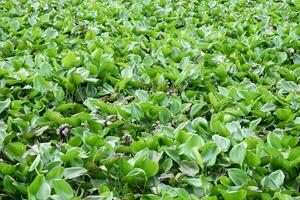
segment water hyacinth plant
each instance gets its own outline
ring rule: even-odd
[[[283,200],[300,199],[300,114],[300,0],[263,0],[259,1],[237,0],[135,0],[0,0],[0,199],[61,200],[111,200],[115,199],[168,200],[240,200],[244,199]]]

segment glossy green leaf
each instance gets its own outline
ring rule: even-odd
[[[223,191],[221,192],[223,197],[224,197],[225,200],[241,200],[246,199],[247,192],[245,190],[241,189],[242,190],[234,191]]]
[[[220,150],[216,143],[209,143],[205,145],[201,148],[203,149],[201,153],[202,161],[205,166],[213,166],[215,164],[217,156],[220,152]]]
[[[47,181],[58,180],[62,178],[63,178],[64,174],[64,168],[62,167],[56,167],[54,168],[47,173],[46,178]]]
[[[44,176],[40,175],[38,175],[38,177],[37,175],[31,184],[30,184],[28,189],[29,195],[33,197],[34,198],[43,200],[44,199],[48,199],[51,193],[51,189],[50,185],[46,182]]]
[[[147,159],[141,164],[140,168],[141,166],[141,169],[143,169],[147,175],[147,177],[150,177],[156,175],[159,169],[159,167],[158,163],[155,162],[149,159]]]
[[[145,180],[146,182],[147,177],[146,172],[139,168],[136,168],[134,169],[128,173],[124,178],[123,176],[123,181],[133,184],[139,184],[144,182]]]
[[[234,182],[236,186],[237,184],[237,186],[246,184],[249,180],[249,178],[246,172],[240,169],[234,168],[232,168],[228,170],[228,174],[230,178],[233,182],[233,184]]]
[[[56,180],[52,183],[55,193],[62,199],[72,199],[73,197],[74,196],[72,187],[64,180]]]
[[[278,171],[275,171],[271,173],[267,176],[262,179],[261,181],[261,185],[268,188],[272,190],[276,190],[279,189],[282,184],[283,184],[285,176],[284,175],[282,171],[280,170],[276,170]]]
[[[72,167],[68,168],[65,168],[64,173],[64,177],[67,179],[72,179],[83,175],[88,171],[85,168],[81,167]]]
[[[26,149],[26,145],[22,144],[24,143],[16,142],[12,142],[8,144],[7,144],[4,149],[4,152],[7,157],[11,160],[21,160],[21,158],[24,153]]]
[[[38,75],[34,77],[33,82],[33,87],[36,91],[44,93],[48,91],[50,89],[50,85],[48,81],[45,80],[42,76]]]
[[[172,114],[169,109],[165,108],[160,108],[159,114],[159,118],[160,122],[164,123],[163,124],[167,123],[172,120]]]
[[[229,154],[231,161],[240,165],[242,165],[244,161],[246,154],[247,147],[247,143],[243,142],[240,143],[234,146],[233,147],[230,152]]]
[[[79,60],[79,59],[74,52],[70,52],[68,53],[64,56],[62,60],[62,64],[67,67],[71,67],[75,65]]]
[[[214,135],[213,135],[212,139],[213,137],[213,139],[221,150],[224,152],[225,152],[229,149],[230,145],[230,140],[226,138],[216,134]]]
[[[7,99],[3,101],[0,101],[0,113],[1,113],[7,108],[10,106],[11,100],[9,99]]]

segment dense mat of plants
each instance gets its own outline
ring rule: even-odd
[[[208,200],[276,199],[281,200],[299,199],[300,171],[300,84],[300,4],[299,0],[282,1],[270,0],[252,1],[240,0],[192,1],[150,0],[123,1],[73,0],[0,0],[0,199],[64,200],[75,199],[96,200],[100,199],[187,200],[203,199]]]

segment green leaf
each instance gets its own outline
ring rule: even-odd
[[[87,145],[94,146],[101,146],[105,144],[105,143],[101,138],[99,135],[88,135],[85,137],[85,141]]]
[[[160,167],[163,172],[167,172],[168,171],[172,168],[173,164],[173,163],[172,159],[168,158],[166,159],[165,159],[161,165],[160,166]]]
[[[16,182],[11,176],[7,175],[6,175],[3,180],[3,188],[5,192],[11,193],[15,193],[16,191],[16,187],[14,185],[15,181]]]
[[[176,114],[180,112],[181,110],[182,105],[180,101],[176,99],[172,99],[170,102],[170,111],[174,114]]]
[[[197,148],[193,148],[192,150],[192,154],[196,160],[197,163],[202,170],[204,169],[204,167],[203,163],[202,158]]]
[[[147,180],[147,176],[144,170],[143,170],[139,168],[136,168],[134,169],[128,173],[124,178],[123,176],[123,181],[127,182],[128,183],[135,184],[139,184],[143,183]]]
[[[211,91],[208,95],[209,100],[211,104],[212,104],[214,108],[218,109],[219,105],[218,107],[218,101],[214,94],[213,94]]]
[[[199,200],[217,200],[217,197],[215,196],[205,196],[207,197],[203,197]]]
[[[30,171],[36,170],[39,163],[40,163],[41,159],[40,160],[40,155],[38,154],[33,162],[30,167],[29,170]]]
[[[287,194],[283,194],[279,192],[275,192],[274,197],[276,197],[276,199],[281,200],[292,200],[295,198],[293,197],[292,196]]]
[[[171,158],[173,158],[171,159],[178,163],[180,162],[180,157],[177,149],[173,148],[167,148],[165,151],[166,154]]]
[[[201,188],[202,184],[202,182],[200,178],[185,178],[184,181],[185,181],[190,185],[194,187],[196,187]]]
[[[131,78],[123,78],[120,82],[119,80],[118,87],[118,91],[120,92],[124,90],[131,80]]]
[[[161,106],[159,113],[159,119],[161,123],[165,124],[171,121],[172,119],[172,114],[169,109],[162,107]]]
[[[286,109],[280,108],[275,112],[275,114],[279,120],[285,121],[289,120],[292,114],[293,114],[291,110],[290,109]]]
[[[261,111],[266,112],[272,111],[276,109],[276,105],[275,105],[272,103],[268,103],[264,105],[260,108]]]
[[[200,132],[205,131],[209,129],[208,127],[208,123],[207,120],[201,117],[198,117],[194,119],[191,124],[193,129],[197,131],[198,132]]]
[[[53,70],[51,65],[47,62],[42,62],[39,66],[39,74],[42,76],[46,77],[51,75],[52,71]]]
[[[70,168],[65,168],[64,173],[65,178],[68,179],[72,179],[83,175],[88,171],[85,168],[81,167],[68,167]]]
[[[56,167],[54,168],[47,173],[46,178],[47,181],[58,180],[62,178],[63,178],[64,174],[64,168],[62,167]]]
[[[131,114],[134,118],[139,119],[143,116],[142,110],[139,104],[133,103],[130,105],[130,110]]]
[[[62,199],[66,199],[66,200],[74,198],[72,197],[74,196],[72,187],[64,180],[55,180],[54,179],[53,184],[52,184],[56,194]]]
[[[204,165],[209,166],[213,166],[215,164],[216,160],[217,157],[220,152],[220,150],[216,143],[205,143],[207,144],[203,145],[201,149],[203,149],[201,153],[202,161]]]
[[[295,34],[299,36],[300,36],[300,26],[298,26],[295,30]]]
[[[226,126],[219,120],[216,120],[214,123],[214,127],[217,133],[218,133],[222,136],[226,137],[230,135],[230,133]]]
[[[50,39],[56,38],[58,35],[58,31],[51,27],[50,27],[46,29],[42,35],[42,37],[44,37]]]
[[[140,169],[143,169],[147,175],[147,177],[150,177],[156,175],[159,169],[159,167],[158,163],[155,162],[149,159],[146,159],[142,164],[140,167],[142,168]]]
[[[247,149],[246,157],[246,161],[248,165],[248,166],[257,167],[261,164],[261,160],[259,156],[252,152],[248,150]]]
[[[222,190],[221,193],[225,200],[241,200],[246,199],[247,192],[245,190],[241,189],[241,190],[236,191],[232,191],[226,190],[228,191]]]
[[[58,124],[63,124],[65,121],[64,117],[59,113],[54,111],[48,111],[43,114],[49,119],[49,120],[54,122]]]
[[[280,64],[284,63],[288,57],[286,53],[285,52],[281,52],[278,54],[277,61],[278,59],[277,63]]]
[[[10,106],[11,101],[9,98],[3,101],[0,101],[0,114],[7,108]]]
[[[185,174],[192,177],[196,175],[198,172],[199,174],[199,169],[198,165],[193,162],[185,160],[184,160],[180,162],[180,169],[179,167],[180,171],[181,171]]]
[[[250,179],[246,172],[240,169],[234,168],[232,168],[228,170],[228,174],[230,178],[233,182],[234,184],[238,186],[241,185],[247,184],[248,180]]]
[[[279,81],[278,84],[281,88],[287,92],[296,92],[298,87],[298,86],[295,82],[291,81],[287,81],[283,79]],[[283,108],[283,111],[280,107],[280,109],[277,109],[281,111],[277,113],[280,115],[281,113],[284,117],[284,115],[283,115],[285,110]],[[289,109],[288,112],[290,112]]]
[[[234,146],[231,150],[229,154],[229,156],[232,162],[236,163],[240,165],[242,165],[244,161],[246,154],[247,147],[247,143],[243,142],[240,143]]]
[[[68,67],[68,68],[76,65],[80,60],[80,58],[76,56],[77,55],[73,52],[69,52],[63,57],[62,62],[62,64],[67,67]]]
[[[226,138],[216,134],[212,136],[213,139],[220,149],[224,152],[225,152],[229,149],[230,145],[230,140]]]
[[[180,147],[181,151],[179,152],[182,153],[189,157],[192,156],[192,149],[195,148],[197,149],[201,147],[204,143],[204,141],[200,136],[196,135],[191,135],[193,136],[190,136],[188,140],[183,144]]]
[[[39,175],[37,176],[36,176],[33,182],[29,185],[28,190],[30,196],[33,196],[37,198],[37,199],[46,200],[48,199],[51,193],[51,189],[50,185],[46,182],[44,177],[43,175]]]
[[[7,163],[1,162],[0,163],[0,173],[5,175],[9,175],[15,173],[15,170],[16,172],[15,166],[12,165]]]
[[[24,143],[16,142],[12,142],[8,144],[7,144],[4,149],[4,152],[7,157],[11,160],[14,161],[14,160],[19,161],[26,150],[26,145],[22,144]]]
[[[38,75],[36,75],[33,80],[33,88],[37,91],[43,93],[47,92],[50,88],[50,86],[49,82],[45,80],[42,76]]]
[[[274,191],[279,189],[282,184],[284,183],[284,179],[285,177],[282,171],[280,170],[276,170],[278,171],[275,171],[271,173],[267,176],[262,179],[261,181],[261,185],[270,189]]]
[[[267,137],[267,141],[269,145],[275,148],[280,149],[281,147],[281,139],[277,134],[273,133],[269,133]]]
[[[133,170],[133,166],[127,161],[123,159],[118,162],[121,174],[124,176],[128,174],[129,172]]]
[[[145,102],[149,101],[150,98],[148,93],[146,92],[148,91],[142,90],[137,90],[136,89],[135,94],[141,102]]]

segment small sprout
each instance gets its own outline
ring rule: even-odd
[[[176,90],[174,89],[169,89],[167,92],[168,95],[170,96],[176,94]]]
[[[155,130],[157,130],[161,129],[160,123],[158,122],[157,122],[154,127]]]
[[[163,39],[165,36],[164,32],[159,32],[156,37],[158,38],[156,39]]]
[[[179,28],[177,29],[182,28],[186,26],[186,22],[187,21],[184,20],[180,21],[178,24],[177,22],[176,28]]]
[[[292,54],[296,51],[292,48],[288,48],[287,51],[288,54]]]
[[[62,124],[57,130],[57,135],[58,135],[64,138],[67,138],[69,134],[71,126],[68,124]]]
[[[81,122],[81,126],[85,128],[86,130],[88,127],[88,123],[87,122],[83,122],[82,124]]]
[[[100,98],[100,99],[105,102],[109,102],[110,96],[106,95]]]
[[[202,52],[200,53],[198,53],[200,54],[196,57],[194,61],[198,63],[201,61],[204,55],[204,53]]]
[[[99,166],[95,165],[97,164],[92,164],[92,167],[91,168],[93,172],[98,173],[100,170]]]
[[[108,117],[105,123],[107,124],[105,125],[109,125],[115,122],[116,120],[117,122],[117,116],[115,115],[110,115],[112,116],[108,116]]]
[[[111,122],[115,122],[117,120],[117,116],[115,115],[111,115],[113,116],[109,116],[107,120],[107,121]]]
[[[123,139],[123,143],[128,146],[129,145],[132,143],[132,136],[130,135],[125,135],[121,138]]]

